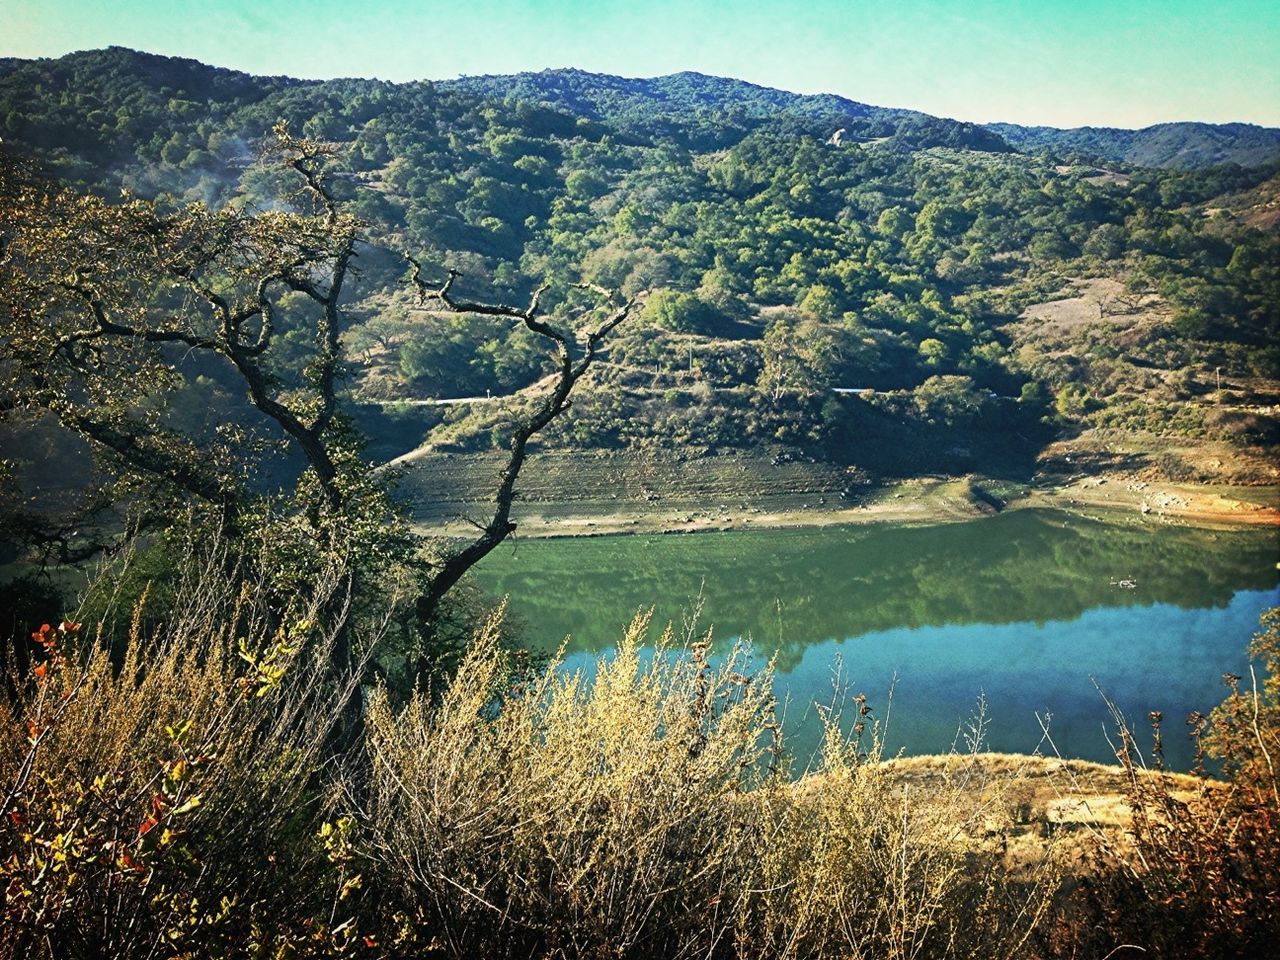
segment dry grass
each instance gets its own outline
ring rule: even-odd
[[[490,625],[437,705],[421,695],[398,714],[379,696],[368,715],[374,778],[369,811],[370,854],[383,868],[401,926],[455,956],[826,957],[1017,956],[1048,903],[1054,870],[1048,860],[1015,881],[1001,873],[1001,834],[1012,820],[998,785],[974,779],[972,768],[958,768],[927,804],[902,793],[882,762],[865,714],[856,717],[851,741],[832,717],[820,768],[795,785],[783,774],[768,671],[748,679],[741,649],[717,666],[708,663],[706,640],[672,653],[672,635],[647,663],[639,653],[646,622],[635,621],[614,657],[601,660],[594,680],[562,676],[554,662],[542,676],[505,697],[503,655]]]
[[[719,669],[708,665],[703,645],[675,661],[661,655],[644,665],[639,651],[646,624],[638,619],[590,685],[580,675],[563,676],[554,662],[538,678],[507,693],[505,660],[493,621],[469,653],[437,707],[423,695],[395,714],[383,695],[374,699],[368,720],[374,778],[368,819],[375,855],[392,876],[401,900],[397,907],[415,930],[432,930],[452,955],[591,955],[607,947],[610,955],[705,956],[725,940],[734,920],[731,881],[748,865],[750,832],[742,797],[760,776],[758,736],[771,706],[766,682],[742,676],[739,650]]]
[[[262,949],[315,913],[329,865],[316,831],[331,805],[320,770],[345,692],[328,668],[335,631],[321,629],[316,615],[333,604],[338,584],[335,580],[283,618],[260,603],[263,592],[229,578],[217,551],[198,562],[193,559],[177,592],[173,620],[153,630],[144,629],[145,600],[136,606],[125,649],[114,657],[99,635],[86,641],[75,622],[40,631],[34,639],[44,648],[30,677],[12,677],[15,695],[0,704],[0,878],[5,888],[0,958],[140,957],[218,954],[218,945],[254,943],[259,928]],[[322,878],[310,892],[299,880]]]
[[[1276,843],[1280,814],[1280,784],[1274,759],[1280,756],[1280,609],[1262,615],[1263,631],[1255,637],[1250,652],[1265,665],[1266,677],[1260,686],[1253,675],[1248,689],[1229,676],[1232,694],[1207,717],[1193,715],[1187,722],[1195,739],[1222,762],[1225,783],[1199,778],[1172,779],[1160,771],[1163,717],[1157,712],[1149,716],[1153,727],[1152,770],[1136,747],[1136,737],[1116,708],[1111,707],[1118,738],[1117,754],[1125,779],[1126,830],[1095,831],[1090,872],[1079,885],[1064,890],[1045,940],[1056,956],[1112,955],[1130,951],[1154,958],[1270,958],[1280,937],[1280,849]]]
[[[591,675],[566,675],[558,658],[532,675],[503,643],[501,611],[479,633],[450,683],[397,704],[385,689],[367,690],[362,733],[349,725],[354,679],[332,675],[332,651],[345,617],[338,577],[290,610],[272,609],[254,584],[236,580],[217,554],[189,558],[166,623],[152,625],[139,605],[119,653],[70,623],[37,632],[38,661],[0,704],[0,957],[297,957],[762,958],[1103,957],[1132,944],[1154,957],[1260,957],[1275,940],[1280,868],[1275,852],[1280,751],[1280,615],[1270,615],[1253,649],[1268,677],[1242,684],[1200,728],[1226,763],[1226,784],[1146,769],[1122,727],[1119,767],[984,754],[981,710],[966,739],[970,750],[940,759],[883,759],[872,713],[862,698],[836,697],[814,769],[792,781],[771,690],[771,669],[754,670],[741,646],[713,659],[709,637],[666,632],[656,655],[644,652],[647,618],[639,617]]]

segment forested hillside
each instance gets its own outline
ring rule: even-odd
[[[1159,124],[1135,130],[1099,127],[1066,129],[1021,126],[1013,124],[989,124],[988,128],[1019,149],[1048,149],[1058,153],[1075,152],[1083,156],[1153,167],[1195,168],[1232,162],[1247,165],[1274,163],[1280,151],[1280,130],[1243,123],[1215,124],[1181,122]]]
[[[1252,132],[1221,148],[1108,133],[1092,139],[982,126],[688,73],[642,81],[570,71],[413,83],[262,77],[116,48],[0,66],[0,958],[556,958],[566,960],[905,958],[1263,957],[1279,936],[1280,611],[1273,609],[1280,379],[1280,162]],[[196,25],[235,38],[240,18],[211,8]],[[608,538],[515,546],[519,536],[624,533]],[[373,15],[321,22],[345,44]],[[407,50],[448,39],[404,29],[392,23]],[[254,18],[254,43],[296,40]],[[1248,666],[1235,649],[1258,614]],[[1071,745],[1086,723],[1100,753]]]
[[[494,399],[530,388],[547,373],[545,354],[528,331],[510,324],[421,310],[392,249],[411,251],[437,279],[446,267],[460,270],[459,288],[483,297],[521,303],[535,285],[585,281],[646,298],[643,313],[618,330],[586,391],[543,441],[580,448],[675,444],[704,449],[776,444],[880,474],[1031,468],[1046,442],[1084,427],[1226,442],[1238,450],[1275,440],[1280,242],[1269,214],[1276,194],[1275,130],[1194,127],[1223,149],[1154,142],[1149,133],[1056,137],[1032,128],[986,128],[824,96],[802,96],[693,73],[634,81],[571,70],[396,85],[372,80],[301,81],[253,76],[112,47],[48,61],[0,61],[0,125],[6,150],[35,157],[50,175],[102,193],[270,207],[279,176],[256,161],[257,144],[277,121],[340,146],[340,191],[370,240],[346,304],[347,389],[378,459],[405,453],[431,433],[437,447],[475,450],[506,443],[507,405]],[[194,433],[235,406],[232,384],[213,369],[196,371],[165,400]],[[1198,166],[1236,151],[1255,166]],[[1158,170],[1119,162],[1117,157],[1198,167]],[[572,322],[570,300],[556,297],[552,317]],[[295,367],[305,366],[310,345],[298,339]],[[441,398],[482,398],[449,406],[428,403]]]

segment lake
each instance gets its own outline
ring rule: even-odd
[[[1164,712],[1167,762],[1175,769],[1189,769],[1194,757],[1182,723],[1192,710],[1209,711],[1224,695],[1223,673],[1248,674],[1247,645],[1262,611],[1280,603],[1280,541],[1275,530],[1207,530],[1139,522],[1102,522],[1053,511],[1020,510],[971,521],[927,526],[873,525],[652,536],[621,536],[517,541],[494,552],[475,572],[480,582],[496,595],[506,594],[530,644],[551,652],[568,635],[568,668],[587,668],[613,645],[639,608],[654,607],[654,638],[668,620],[680,628],[701,596],[701,625],[713,628],[719,650],[738,637],[749,638],[760,664],[776,657],[776,692],[787,703],[786,730],[801,769],[817,744],[818,725],[812,702],[831,702],[836,675],[844,676],[851,692],[865,692],[881,721],[888,714],[885,742],[889,752],[934,753],[949,750],[981,696],[986,700],[988,750],[1048,753],[1037,716],[1046,717],[1061,755],[1110,762],[1115,758],[1106,738],[1108,713],[1098,687],[1129,717],[1146,745],[1149,710]]]

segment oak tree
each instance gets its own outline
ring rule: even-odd
[[[108,484],[96,483],[54,524],[9,514],[8,526],[64,561],[83,558],[111,541],[84,535],[123,504],[134,527],[158,528],[193,511],[239,546],[240,561],[253,563],[282,590],[295,590],[323,565],[342,564],[357,589],[385,585],[391,568],[410,586],[418,631],[429,638],[442,599],[469,569],[516,529],[511,507],[532,439],[570,406],[570,396],[608,336],[635,308],[635,302],[586,284],[546,283],[522,306],[467,300],[457,295],[458,271],[440,271],[441,281],[428,281],[429,268],[407,253],[407,279],[424,306],[518,323],[545,344],[554,373],[512,402],[508,455],[495,483],[491,510],[469,540],[431,544],[411,534],[390,478],[365,459],[343,385],[350,363],[343,337],[360,257],[386,259],[388,250],[344,202],[337,146],[291,135],[281,123],[265,149],[266,162],[286,175],[283,202],[264,210],[236,200],[218,208],[123,197],[114,201],[59,185],[12,157],[0,162],[0,404],[5,418],[55,417],[60,426],[85,440]],[[173,400],[192,379],[209,372],[240,389],[244,409],[201,434],[175,416]],[[543,312],[550,298],[573,301],[587,317],[578,330],[557,328]],[[271,449],[281,450],[299,467],[284,484],[263,484],[261,463]]]

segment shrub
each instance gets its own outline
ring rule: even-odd
[[[113,662],[101,631],[87,640],[81,625],[70,621],[35,631],[36,665],[13,680],[17,694],[0,705],[0,883],[4,890],[0,958],[219,956],[235,951],[307,947],[308,953],[336,952],[351,945],[350,927],[339,930],[337,897],[347,882],[334,867],[335,840],[318,834],[333,811],[335,797],[321,773],[333,729],[351,686],[334,680],[329,666],[334,634],[316,619],[336,596],[336,580],[282,619],[259,602],[265,591],[226,576],[225,558],[214,553],[203,564],[187,565],[168,624],[145,631],[142,601],[136,608],[124,652]]]
[[[1280,607],[1265,614],[1250,651],[1268,672],[1260,692],[1254,679],[1242,693],[1238,677],[1226,677],[1232,693],[1208,718],[1194,713],[1187,721],[1195,741],[1221,760],[1227,783],[1204,779],[1193,795],[1178,794],[1159,772],[1162,716],[1154,712],[1156,772],[1148,769],[1136,749],[1134,735],[1113,707],[1120,738],[1118,757],[1129,777],[1128,802],[1133,817],[1127,839],[1099,838],[1094,874],[1085,885],[1058,952],[1064,956],[1103,955],[1129,944],[1154,958],[1246,958],[1271,956],[1280,937],[1280,850],[1275,842],[1280,821],[1280,785],[1275,766],[1280,750],[1280,614]]]
[[[767,683],[745,679],[738,650],[719,668],[710,667],[703,644],[674,660],[660,653],[643,665],[639,648],[647,623],[635,621],[611,661],[601,661],[595,682],[561,674],[555,662],[535,680],[508,690],[508,663],[497,640],[496,619],[480,636],[437,706],[421,695],[396,714],[385,696],[375,697],[369,715],[369,750],[374,768],[368,827],[398,913],[419,939],[438,937],[454,956],[563,955],[669,956],[704,955],[725,941],[735,916],[731,879],[742,874],[750,854],[745,791],[761,777],[759,735],[769,703]]]

